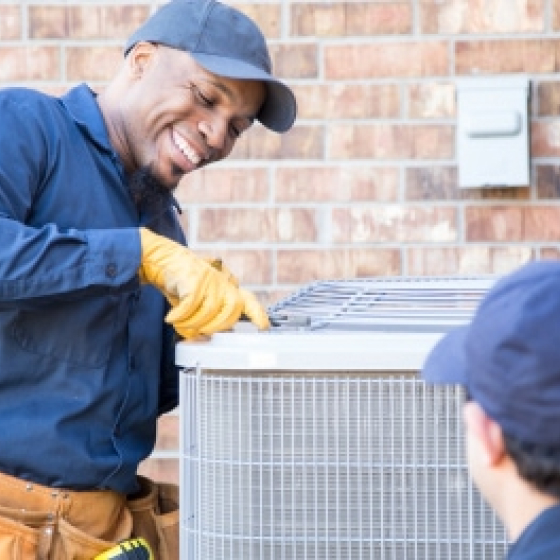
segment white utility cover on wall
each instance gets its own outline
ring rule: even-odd
[[[478,77],[459,79],[456,83],[457,107],[457,142],[459,187],[518,186],[525,186],[530,184],[529,144],[528,135],[528,111],[529,83],[527,76],[498,76],[494,77]]]

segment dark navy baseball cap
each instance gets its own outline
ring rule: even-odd
[[[501,428],[504,432],[526,443],[545,446],[560,447],[560,261],[537,261],[525,265],[498,280],[487,293],[479,305],[471,322],[448,333],[434,347],[424,363],[421,374],[427,382],[441,384],[459,384],[464,386],[470,395]]]
[[[248,17],[234,8],[213,0],[171,0],[152,15],[128,40],[125,46],[125,54],[139,41],[158,43],[190,53],[199,64],[213,74],[227,78],[262,81],[266,84],[267,96],[257,118],[264,126],[276,132],[284,132],[291,128],[296,118],[296,99],[291,89],[272,75],[272,65],[264,36],[255,23]]]

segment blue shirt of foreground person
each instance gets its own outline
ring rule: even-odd
[[[467,454],[470,475],[484,497],[505,525],[511,543],[507,560],[550,560],[560,558],[560,262],[541,261],[527,264],[499,280],[484,298],[470,324],[450,332],[438,342],[427,358],[421,374],[428,383],[463,384],[467,393],[467,401],[464,406],[464,420],[467,436]]]

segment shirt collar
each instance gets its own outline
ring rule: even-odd
[[[103,117],[96,99],[96,94],[85,84],[81,84],[69,90],[61,99],[63,104],[71,117],[77,124],[89,137],[94,142],[102,149],[112,153],[115,152],[109,140],[108,134]]]

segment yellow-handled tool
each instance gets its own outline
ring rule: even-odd
[[[148,543],[142,538],[133,538],[119,543],[110,549],[95,557],[93,560],[154,560],[154,557]]]

